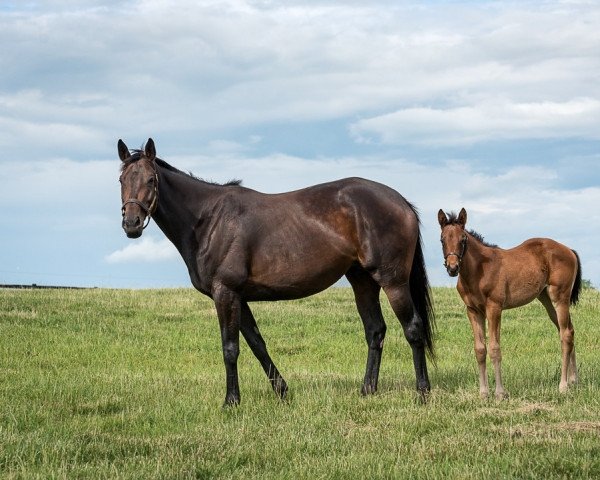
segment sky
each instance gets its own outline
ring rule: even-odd
[[[101,2],[92,0],[0,1],[0,283],[123,288],[179,287],[191,285],[183,261],[153,222],[138,240],[127,239],[121,228],[118,141],[121,137],[130,148],[139,148],[152,136],[159,156],[180,169],[219,183],[240,177],[246,187],[265,192],[281,192],[349,176],[360,176],[385,183],[398,191],[419,208],[429,278],[433,285],[455,285],[443,268],[436,211],[468,210],[468,226],[505,249],[532,237],[551,237],[576,250],[581,257],[584,277],[600,288],[600,2],[594,1],[274,1],[264,0],[186,1],[146,0]]]

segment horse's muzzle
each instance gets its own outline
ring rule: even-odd
[[[143,220],[137,215],[133,217],[123,217],[122,226],[128,238],[139,238],[142,234],[144,229],[143,225]]]

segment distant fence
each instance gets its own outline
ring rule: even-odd
[[[90,287],[59,286],[49,285],[27,284],[0,284],[0,289],[87,289]]]

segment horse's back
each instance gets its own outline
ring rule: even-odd
[[[239,235],[244,237],[245,252],[249,283],[267,291],[278,292],[287,297],[317,291],[327,287],[348,271],[351,265],[357,264],[383,280],[393,274],[408,276],[419,235],[418,219],[412,206],[396,191],[380,183],[354,177],[313,186],[291,192],[273,195],[245,192],[245,220]]]

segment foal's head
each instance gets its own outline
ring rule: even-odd
[[[158,177],[155,164],[156,152],[153,140],[149,139],[144,149],[131,152],[122,140],[118,140],[118,153],[122,163],[120,180],[121,186],[122,208],[122,227],[129,238],[139,238],[149,221],[158,204]]]
[[[438,213],[438,219],[441,229],[441,240],[444,259],[444,265],[448,273],[452,277],[456,277],[459,272],[461,262],[466,250],[467,242],[467,235],[465,229],[467,214],[466,210],[462,208],[458,216],[453,213],[448,216],[440,209]]]

